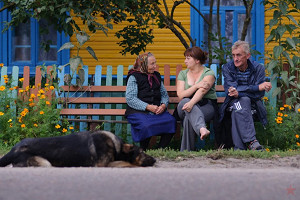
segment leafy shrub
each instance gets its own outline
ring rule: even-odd
[[[267,145],[270,149],[277,150],[289,150],[300,149],[300,137],[299,139],[300,131],[300,109],[295,111],[290,105],[284,104],[283,106],[275,108],[275,109],[267,105],[268,113],[268,119],[269,123],[263,133],[259,133],[261,138],[258,139],[264,140],[262,142]]]
[[[20,89],[16,86],[12,87],[12,81],[6,74],[4,77],[5,85],[0,86],[0,142],[9,145],[13,145],[23,139],[29,137],[47,137],[65,135],[71,132],[73,128],[68,122],[60,118],[60,109],[57,108],[57,100],[54,95],[55,87],[46,83],[42,89],[40,84],[37,89],[35,86]],[[22,83],[23,78],[18,80]]]

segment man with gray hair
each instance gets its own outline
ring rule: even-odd
[[[220,109],[220,121],[226,120],[225,113],[230,111],[231,123],[231,133],[233,145],[235,150],[243,150],[247,149],[254,150],[263,150],[263,147],[261,146],[256,138],[256,133],[254,125],[254,121],[252,115],[255,113],[264,127],[267,123],[267,113],[262,101],[265,91],[269,92],[272,87],[270,82],[265,82],[265,70],[264,66],[254,61],[250,60],[250,56],[251,58],[249,43],[244,41],[238,40],[232,47],[232,51],[233,61],[230,62],[224,65],[222,71],[224,78],[224,86],[226,97],[224,102]]]

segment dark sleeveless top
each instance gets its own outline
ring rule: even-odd
[[[161,77],[159,73],[155,71],[153,74],[157,78],[159,82],[155,81],[153,77],[149,77],[150,78],[152,79],[152,88],[150,85],[148,80],[148,75],[144,73],[136,72],[133,73],[127,76],[127,81],[132,74],[135,78],[137,82],[138,92],[137,96],[140,100],[152,105],[155,105],[160,106],[161,98],[160,85],[161,87]],[[125,117],[130,114],[137,113],[147,113],[150,111],[144,111],[136,110],[127,105],[126,111],[125,113]]]

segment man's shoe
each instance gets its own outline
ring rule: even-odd
[[[254,140],[250,142],[249,147],[248,145],[249,150],[253,150],[262,151],[264,150],[262,146],[261,146],[257,140]]]

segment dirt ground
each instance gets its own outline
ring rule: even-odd
[[[248,168],[253,169],[255,168],[260,169],[265,168],[263,169],[272,168],[287,168],[300,169],[300,155],[289,157],[275,157],[271,159],[267,159],[247,158],[249,159],[241,158],[213,158],[202,156],[203,157],[187,158],[182,158],[180,157],[175,160],[164,160],[158,159],[154,167],[163,168]]]

